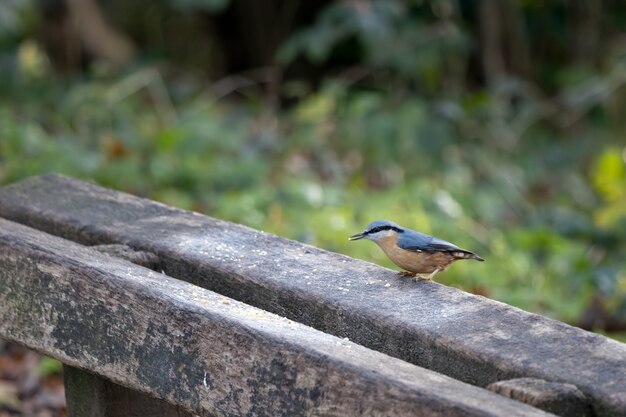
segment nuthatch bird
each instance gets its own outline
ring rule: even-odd
[[[349,240],[369,239],[375,242],[395,264],[404,269],[400,274],[407,276],[415,276],[422,273],[428,273],[428,277],[418,277],[417,280],[432,280],[436,273],[444,270],[457,260],[462,259],[474,259],[480,261],[485,260],[474,253],[460,248],[452,243],[409,229],[400,226],[390,221],[384,220],[378,220],[369,224],[362,233],[351,236]]]

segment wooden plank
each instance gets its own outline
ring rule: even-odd
[[[340,337],[347,337],[362,345],[482,387],[500,380],[528,377],[573,384],[591,398],[596,415],[626,415],[626,345],[504,304],[438,284],[399,278],[393,271],[245,227],[207,217],[51,173],[0,188],[0,216],[85,244],[124,243],[136,249],[155,253],[168,274]]]
[[[538,416],[547,414],[529,406],[402,361],[190,284],[76,244],[0,218],[0,335],[52,356],[73,367],[80,367],[105,377],[115,383],[163,399],[190,412],[204,415],[297,416],[315,415],[334,416],[376,415],[381,416]]]

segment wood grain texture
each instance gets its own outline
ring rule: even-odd
[[[51,173],[0,188],[0,216],[85,244],[119,243],[156,254],[167,274],[335,335],[348,338],[367,347],[476,385],[485,386],[496,381],[521,377],[529,377],[574,384],[591,399],[596,415],[626,415],[626,345],[504,304],[435,283],[400,278],[392,271],[364,262],[241,226],[185,211]]]
[[[190,284],[76,244],[0,218],[0,336],[18,342],[56,358],[68,365],[87,369],[120,385],[166,400],[194,414],[221,416],[530,416],[547,415],[542,411],[338,338]]]
[[[105,244],[92,246],[91,248],[108,255],[126,260],[133,263],[155,271],[160,272],[160,263],[158,257],[153,253],[142,251],[136,251],[126,245],[118,244]]]

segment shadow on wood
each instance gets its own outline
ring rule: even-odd
[[[118,385],[91,373],[69,366],[64,366],[63,370],[67,404],[68,416],[77,417],[193,417],[193,415],[185,412],[161,400]]]

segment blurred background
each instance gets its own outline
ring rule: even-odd
[[[343,0],[106,0],[1,0],[0,5],[0,183],[9,183],[31,175],[54,171],[249,226],[391,267],[390,263],[374,244],[347,242],[347,238],[375,219],[386,219],[449,240],[486,258],[487,263],[462,262],[436,277],[438,281],[625,341],[626,333],[626,8],[621,0]],[[0,360],[0,415],[63,415],[62,406],[37,408],[48,377],[58,371],[58,364],[7,345]],[[12,371],[29,368],[32,387],[15,384]],[[51,391],[61,390],[51,378]]]

